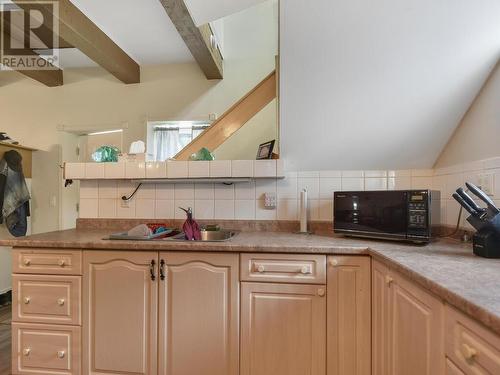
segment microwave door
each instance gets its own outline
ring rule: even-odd
[[[340,229],[364,232],[369,233],[399,236],[405,236],[407,227],[407,194],[402,192],[394,191],[396,192],[366,192],[359,194],[353,194],[347,199],[337,200],[336,214],[335,221],[336,228]]]

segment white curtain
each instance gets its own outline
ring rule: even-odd
[[[184,147],[181,143],[179,134],[179,130],[154,130],[154,153],[156,161],[164,161],[172,157],[179,151]]]
[[[155,161],[164,161],[174,156],[205,130],[209,125],[204,126],[183,128],[160,128],[154,129],[154,153]]]

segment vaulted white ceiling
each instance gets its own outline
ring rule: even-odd
[[[195,22],[198,26],[203,24],[208,23],[227,16],[241,11],[266,0],[184,0]]]
[[[415,168],[432,166],[479,91],[500,56],[500,0],[282,0],[281,5],[280,53],[281,57],[281,98],[282,153],[295,169],[308,170],[344,168],[361,169]]]
[[[141,65],[175,63],[190,61],[195,61],[164,9],[158,0],[70,0],[77,7],[127,53]],[[196,24],[204,24],[243,10],[262,1],[257,0],[187,0],[186,3]],[[61,68],[67,68],[96,66],[96,64],[75,48],[60,51]]]

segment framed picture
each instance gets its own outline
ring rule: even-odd
[[[259,160],[266,159],[270,159],[272,158],[273,148],[274,150],[275,139],[271,141],[267,142],[260,145],[259,146],[256,159]]]

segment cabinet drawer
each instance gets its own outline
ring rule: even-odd
[[[82,275],[82,252],[79,250],[62,250],[15,248],[13,251],[13,273],[44,274]]]
[[[81,358],[80,353],[80,327],[47,325],[16,323],[12,323],[12,367],[13,374],[75,375],[79,375]]]
[[[326,284],[326,256],[320,255],[275,254],[241,254],[241,280],[246,281],[275,282],[309,284]]]
[[[500,338],[477,323],[451,307],[447,306],[445,311],[446,331],[446,355],[466,374],[500,374]]]
[[[80,304],[81,300],[81,276],[75,276],[24,275],[16,273],[13,277],[13,294],[16,298],[13,302],[13,321],[18,322],[25,322],[58,324],[81,325],[81,320]]]

